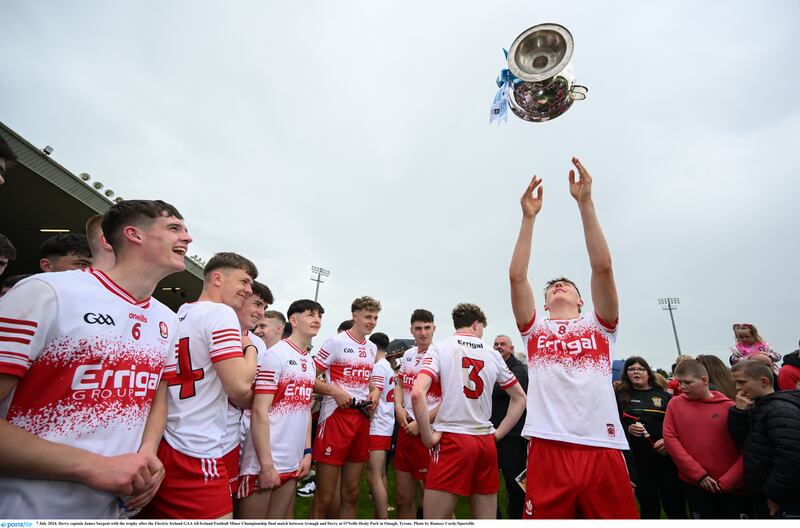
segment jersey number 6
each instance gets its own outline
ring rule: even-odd
[[[474,388],[470,388],[467,383],[463,388],[463,391],[466,397],[472,399],[478,399],[484,391],[484,382],[479,376],[480,371],[484,368],[484,361],[463,356],[462,359],[462,367],[468,370],[468,380],[474,384]]]

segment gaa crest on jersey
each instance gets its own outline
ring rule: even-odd
[[[616,436],[615,431],[615,425],[610,423],[606,423],[607,432],[608,436],[612,438]]]
[[[653,396],[652,399],[653,405],[658,408],[661,408],[663,404],[663,400],[662,397]]]
[[[332,452],[332,448],[331,446],[327,446],[324,452],[325,456],[330,456]]]
[[[162,320],[159,324],[159,328],[160,334],[162,338],[167,339],[168,337],[168,325],[163,321]]]
[[[531,498],[526,498],[525,503],[525,515],[529,517],[533,517],[534,513],[534,507],[533,502]]]

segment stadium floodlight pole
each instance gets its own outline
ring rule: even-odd
[[[314,299],[315,303],[318,299],[318,296],[320,283],[324,282],[321,277],[330,277],[330,271],[326,269],[312,265],[311,269],[312,273],[316,275],[316,277],[312,277],[311,280],[317,283],[315,293]]]
[[[669,311],[669,313],[673,331],[677,349],[678,351],[678,355],[681,355],[681,351],[675,324],[674,317],[672,312],[677,310],[677,306],[680,302],[680,298],[659,298],[658,302],[661,306],[663,310]]]

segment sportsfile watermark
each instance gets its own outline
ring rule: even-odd
[[[455,520],[388,520],[384,521],[370,520],[232,520],[225,521],[219,520],[212,521],[206,520],[92,520],[85,521],[78,520],[45,520],[41,521],[0,521],[0,528],[73,527],[77,526],[89,528],[103,528],[121,526],[156,527],[188,526],[203,527],[226,527],[230,526],[247,527],[324,527],[330,526],[341,527],[355,527],[388,526],[401,528],[406,527],[463,527],[490,526],[496,523],[491,521]]]

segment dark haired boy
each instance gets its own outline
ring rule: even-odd
[[[15,260],[17,255],[16,249],[10,240],[4,235],[0,234],[0,275],[2,275],[5,271],[9,262]]]
[[[313,358],[318,375],[325,373],[325,381],[317,379],[313,391],[323,395],[316,438],[313,444],[313,459],[317,463],[316,488],[311,510],[311,518],[324,518],[333,499],[337,482],[341,477],[340,492],[341,502],[339,517],[345,519],[356,518],[360,478],[365,464],[369,457],[369,419],[358,409],[352,407],[352,403],[368,402],[372,410],[377,405],[380,392],[371,382],[377,350],[374,344],[366,339],[376,326],[381,308],[380,302],[367,295],[354,300],[351,306],[353,327],[327,340]]]
[[[0,518],[120,518],[146,504],[159,488],[165,469],[155,453],[165,424],[167,382],[175,373],[175,349],[178,321],[176,315],[151,296],[160,279],[184,269],[183,256],[192,240],[177,209],[162,202],[124,202],[114,205],[107,214],[117,216],[120,232],[112,243],[118,258],[117,265],[106,273],[94,270],[39,274],[25,279],[0,299],[0,337],[2,341],[0,356],[0,441],[3,447],[0,451]],[[141,211],[153,212],[153,219]]]
[[[460,496],[469,497],[472,519],[486,519],[495,518],[499,485],[499,474],[496,445],[516,424],[525,408],[525,394],[499,353],[481,340],[487,319],[478,305],[458,304],[451,313],[456,334],[432,345],[425,356],[422,368],[412,389],[412,402],[424,446],[433,449],[424,493],[423,512],[426,519],[451,519]],[[512,398],[507,413],[496,430],[490,421],[492,389],[496,381]],[[429,415],[426,394],[434,379],[441,380],[442,400],[433,427]]]
[[[392,437],[395,425],[394,406],[395,375],[386,357],[386,349],[390,342],[388,337],[385,333],[375,332],[369,338],[377,347],[376,361],[371,379],[374,387],[381,391],[378,405],[370,420],[369,459],[367,465],[367,479],[374,505],[375,519],[388,519],[388,489],[386,473],[388,453],[391,449]]]
[[[258,273],[253,262],[235,253],[216,253],[204,267],[204,286],[197,302],[184,304],[177,313],[180,320],[177,353],[178,370],[176,377],[169,384],[167,427],[157,453],[167,469],[167,475],[158,494],[142,514],[142,518],[210,519],[231,517],[233,507],[224,449],[228,400],[240,408],[250,407],[253,395],[251,386],[256,373],[257,349],[248,335],[242,335],[241,325],[236,313],[253,292],[252,285]],[[113,231],[106,231],[104,222],[104,234],[113,242]]]
[[[40,269],[44,272],[56,272],[89,268],[92,264],[92,256],[87,237],[83,234],[67,233],[53,236],[46,239],[40,247]]]
[[[744,464],[744,482],[749,491],[761,500],[766,500],[769,515],[775,518],[800,518],[800,417],[800,390],[775,392],[772,372],[769,366],[753,360],[747,360],[738,363],[732,367],[731,372],[738,391],[735,406],[729,409],[728,420],[728,429],[736,444],[742,449]]]
[[[727,426],[729,408],[735,404],[721,393],[709,389],[708,373],[701,362],[688,358],[677,365],[674,375],[680,385],[682,394],[671,399],[668,405],[662,432],[667,451],[677,466],[680,478],[683,482],[691,517],[696,519],[743,518],[753,517],[752,503],[740,494],[743,490],[742,474],[743,470],[741,454],[728,433]]]

